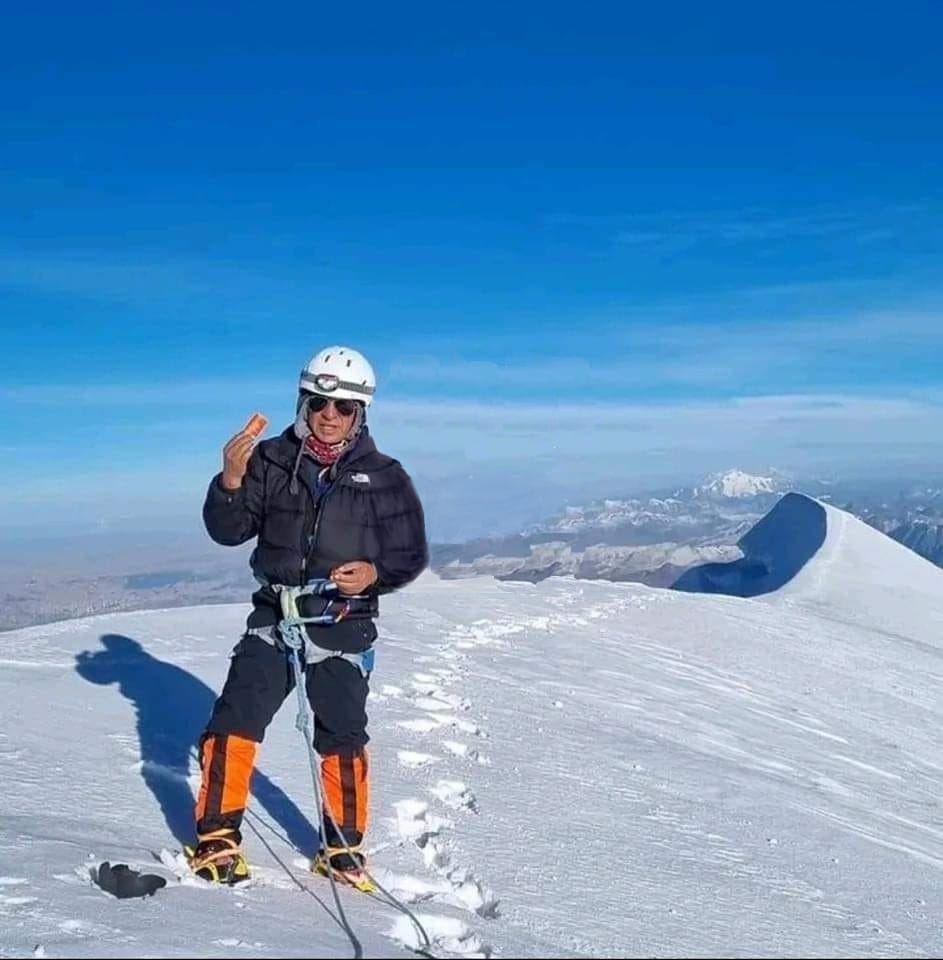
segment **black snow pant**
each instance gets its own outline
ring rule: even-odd
[[[279,708],[294,688],[294,670],[285,653],[261,637],[247,633],[233,651],[228,677],[200,742],[202,784],[196,809],[197,833],[200,838],[222,831],[239,833],[258,745]],[[366,742],[368,680],[352,662],[334,657],[306,666],[306,692],[315,717],[314,747],[321,756],[327,835],[321,842],[327,847],[360,845],[366,830],[369,787]],[[344,836],[340,838],[333,829],[328,814],[332,814]]]

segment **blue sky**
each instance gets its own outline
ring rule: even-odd
[[[316,5],[168,4],[143,11],[115,4],[45,5],[41,13],[8,13],[0,50],[0,446],[7,458],[0,530],[27,524],[190,522],[224,441],[256,407],[286,422],[301,362],[323,345],[341,341],[364,350],[379,370],[380,390],[372,419],[380,445],[405,461],[429,503],[433,533],[445,538],[508,528],[567,499],[610,495],[732,464],[801,470],[878,469],[920,472],[942,462],[943,74],[938,67],[941,5],[797,4],[777,15],[748,4],[678,5],[660,12],[629,4],[359,5],[351,16]]]

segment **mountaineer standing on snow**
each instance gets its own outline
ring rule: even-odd
[[[362,876],[363,855],[359,852],[367,826],[368,784],[366,713],[370,661],[361,659],[377,638],[378,596],[412,582],[427,565],[428,552],[422,507],[408,475],[398,462],[378,452],[366,426],[366,413],[376,389],[373,368],[359,352],[345,347],[330,347],[317,354],[301,372],[295,422],[278,437],[258,443],[249,425],[225,444],[222,471],[211,480],[202,515],[211,538],[222,545],[237,545],[258,537],[250,566],[263,587],[254,593],[246,631],[234,650],[228,676],[200,743],[202,781],[195,813],[198,842],[190,864],[204,879],[232,883],[249,876],[239,834],[257,749],[271,720],[295,684],[279,631],[281,586],[299,586],[321,578],[333,580],[339,590],[332,598],[305,596],[304,616],[332,613],[336,623],[307,626],[306,692],[315,716],[314,746],[321,757],[327,828],[314,867],[356,884]],[[332,815],[344,836],[337,837],[327,813]]]

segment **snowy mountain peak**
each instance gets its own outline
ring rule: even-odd
[[[695,489],[695,496],[708,496],[721,497],[729,499],[742,499],[781,492],[781,487],[776,478],[752,475],[737,469],[733,469],[723,473],[716,474],[709,476],[702,486]]]
[[[732,563],[714,563],[688,569],[674,585],[679,590],[750,597],[778,592],[782,596],[827,607],[830,616],[890,631],[913,618],[928,596],[943,595],[943,571],[905,546],[844,511],[801,494],[789,493],[737,543],[744,555]]]

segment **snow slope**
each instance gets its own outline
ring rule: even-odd
[[[801,601],[824,617],[839,618],[875,629],[904,633],[918,632],[927,618],[940,629],[939,610],[941,569],[848,513],[800,494],[788,494],[738,542],[743,557],[729,564],[716,563],[688,569],[675,585],[675,589],[740,596],[757,596],[774,592],[791,602]]]
[[[827,536],[802,569],[781,591],[753,600],[554,578],[535,585],[488,580],[442,581],[430,574],[385,603],[371,711],[374,862],[383,880],[411,902],[436,940],[436,955],[573,956],[925,956],[943,953],[943,842],[940,684],[943,680],[943,572],[843,514],[826,507]],[[356,956],[355,944],[337,923],[327,881],[305,876],[301,853],[312,845],[310,785],[291,703],[285,705],[263,746],[246,846],[258,878],[243,890],[217,890],[184,881],[153,857],[186,831],[195,770],[187,755],[226,671],[226,655],[238,636],[245,607],[224,606],[111,615],[0,634],[0,956],[65,956]],[[408,921],[382,905],[350,893],[343,899],[364,956],[401,956],[418,940]],[[143,866],[168,876],[169,887],[145,901],[115,901],[90,884],[87,869],[104,858]]]
[[[826,518],[827,537],[819,552],[782,591],[784,596],[807,604],[825,616],[838,617],[876,629],[895,631],[904,635],[922,633],[928,626],[930,637],[939,637],[943,631],[943,594],[940,568],[889,537],[875,532],[871,527],[852,515],[822,503]]]

